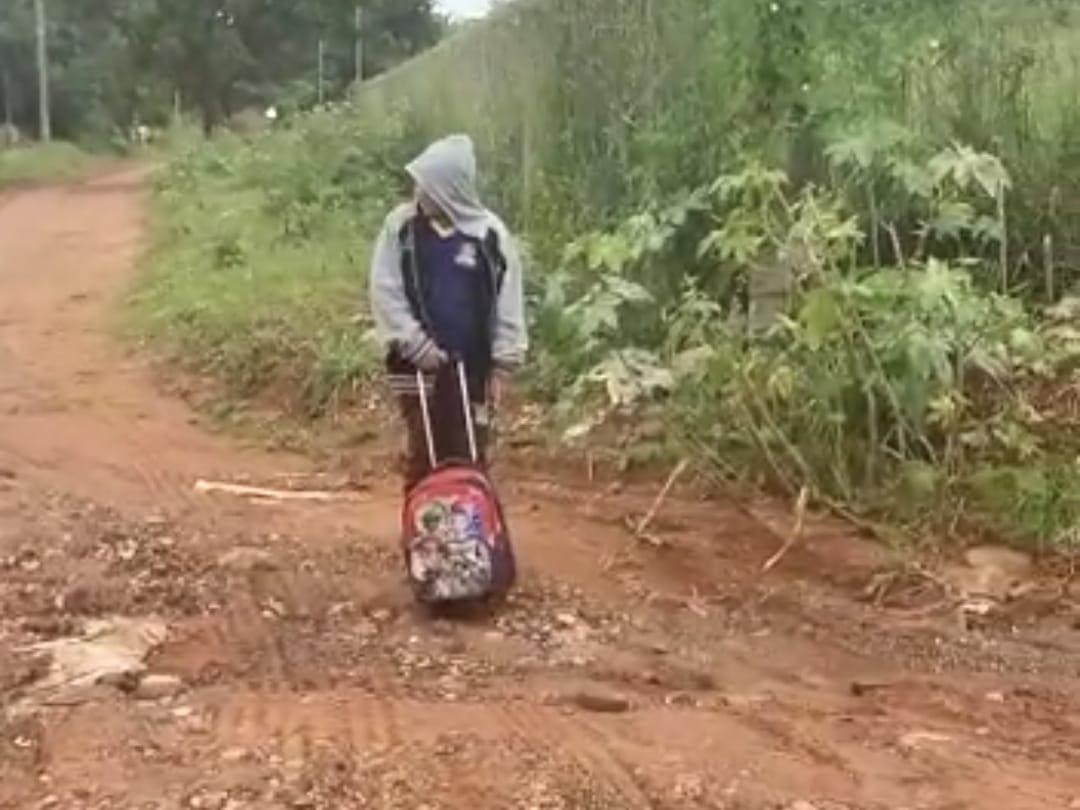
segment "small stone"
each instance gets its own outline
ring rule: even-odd
[[[996,692],[990,692],[985,695],[985,699],[990,702],[997,703],[1005,703],[1005,697],[1003,693],[994,691]]]
[[[265,602],[262,612],[263,616],[269,619],[279,618],[283,618],[288,615],[288,611],[285,605],[279,600],[273,597],[268,597]]]
[[[804,800],[799,800],[788,806],[787,810],[818,810],[817,806],[811,802]]]
[[[332,604],[327,612],[328,617],[333,618],[344,615],[353,611],[354,607],[353,603],[348,601]]]
[[[228,801],[228,795],[223,792],[211,792],[190,797],[188,805],[195,810],[222,810]]]
[[[218,562],[219,567],[238,573],[248,573],[256,571],[269,571],[274,570],[279,566],[268,552],[260,549],[249,547],[237,547],[222,555]]]
[[[685,775],[679,777],[674,789],[675,796],[684,801],[688,801],[701,802],[705,797],[705,791],[702,778],[698,776]]]
[[[890,689],[890,684],[885,683],[862,681],[853,681],[850,685],[850,691],[853,696],[858,697],[863,697],[873,693],[884,691]]]
[[[665,699],[666,705],[676,707],[690,708],[697,706],[697,701],[695,697],[685,692],[678,692],[668,695]]]
[[[135,690],[135,698],[141,700],[158,700],[175,696],[183,690],[183,683],[180,678],[172,675],[156,674],[149,674],[142,678]]]
[[[970,548],[964,555],[966,563],[973,568],[995,568],[1014,578],[1024,578],[1030,575],[1033,565],[1031,555],[1008,548],[985,546]]]
[[[41,569],[41,561],[36,557],[28,557],[20,562],[20,567],[24,573],[34,573]]]
[[[221,761],[228,763],[235,763],[240,762],[248,758],[249,754],[246,749],[238,747],[234,747],[225,750],[221,755]]]
[[[922,747],[926,744],[940,744],[952,742],[952,738],[946,735],[935,732],[923,731],[915,731],[904,734],[900,739],[899,743],[901,747],[908,749],[917,749]]]
[[[561,613],[556,616],[556,622],[561,626],[567,628],[574,627],[578,622],[578,617],[571,613]]]
[[[613,714],[629,712],[631,708],[631,701],[624,696],[613,693],[605,693],[597,691],[582,691],[568,697],[567,702],[588,712]]]

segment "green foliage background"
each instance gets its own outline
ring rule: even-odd
[[[158,183],[155,250],[134,310],[139,327],[194,368],[218,374],[239,397],[275,390],[307,416],[327,414],[366,383],[378,365],[362,300],[369,244],[386,209],[403,193],[399,166],[429,139],[457,130],[472,133],[481,151],[485,194],[525,238],[530,256],[529,291],[535,349],[526,382],[567,442],[612,448],[622,465],[693,458],[699,472],[797,494],[803,488],[834,509],[936,535],[983,533],[1045,548],[1073,549],[1078,509],[1070,495],[1080,481],[1074,418],[1047,391],[1071,390],[1080,342],[1072,323],[1080,212],[1067,183],[1080,166],[1080,10],[1064,0],[680,0],[521,0],[364,86],[353,101],[251,140],[228,138],[179,158]]]
[[[643,202],[702,184],[749,152],[788,170],[795,180],[824,179],[824,144],[869,122],[889,121],[938,146],[955,140],[999,156],[1015,173],[1017,190],[1012,200],[1026,237],[1015,249],[1036,251],[1046,232],[1075,260],[1080,207],[1070,201],[1061,183],[1080,169],[1080,10],[1066,0],[1017,3],[1006,0],[686,0],[527,0],[500,8],[494,21],[455,37],[373,82],[362,95],[365,114],[378,115],[404,107],[427,135],[458,129],[470,132],[482,147],[489,194],[529,233],[551,241],[553,250],[584,223],[602,222]]]
[[[438,41],[445,25],[428,0],[307,0],[300,2],[265,0],[46,0],[49,65],[54,135],[98,147],[123,143],[135,123],[164,127],[177,110],[195,117],[206,131],[215,129],[249,108],[275,104],[285,113],[312,107],[317,100],[318,42],[324,42],[324,96],[331,99],[343,95],[354,78],[354,11],[359,5],[365,14],[364,55],[365,75],[374,75]],[[34,18],[32,0],[6,0],[0,7],[0,117],[27,133],[35,133],[38,121]]]

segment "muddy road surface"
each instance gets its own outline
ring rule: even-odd
[[[842,527],[811,520],[802,541],[766,575],[760,568],[783,542],[791,518],[778,508],[671,499],[655,525],[662,547],[632,539],[623,521],[648,509],[652,489],[590,487],[584,481],[517,470],[508,458],[499,467],[524,568],[520,590],[497,615],[436,620],[415,610],[403,585],[395,543],[397,484],[391,475],[371,475],[366,487],[337,487],[335,475],[293,457],[262,452],[204,430],[184,403],[165,394],[137,350],[114,337],[115,310],[132,281],[141,239],[142,177],[122,172],[84,184],[0,196],[0,808],[400,808],[404,810],[537,810],[730,808],[734,810],[920,810],[1080,808],[1080,615],[1063,583],[1019,560],[992,568],[913,575]],[[195,490],[199,479],[334,493],[328,502],[262,500]]]

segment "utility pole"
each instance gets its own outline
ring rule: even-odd
[[[321,36],[318,41],[318,53],[317,57],[318,61],[317,74],[317,96],[319,106],[323,105],[325,96],[324,91],[324,64],[325,42]]]
[[[47,142],[51,140],[51,120],[49,92],[47,41],[47,19],[45,7],[45,0],[34,0],[34,7],[36,23],[37,62],[39,91],[40,137],[42,141]]]
[[[363,58],[364,54],[363,41],[363,9],[358,3],[355,8],[354,53],[354,76],[355,82],[358,86],[363,80]]]
[[[11,93],[11,85],[9,73],[6,67],[0,67],[0,84],[2,86],[4,97],[4,121],[9,133],[10,133],[13,126],[13,119]]]

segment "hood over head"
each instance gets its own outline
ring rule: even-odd
[[[415,182],[447,215],[458,230],[467,235],[476,238],[483,238],[488,228],[488,213],[480,201],[476,186],[477,164],[473,143],[469,135],[455,134],[433,143],[419,156],[406,166],[406,170]]]

